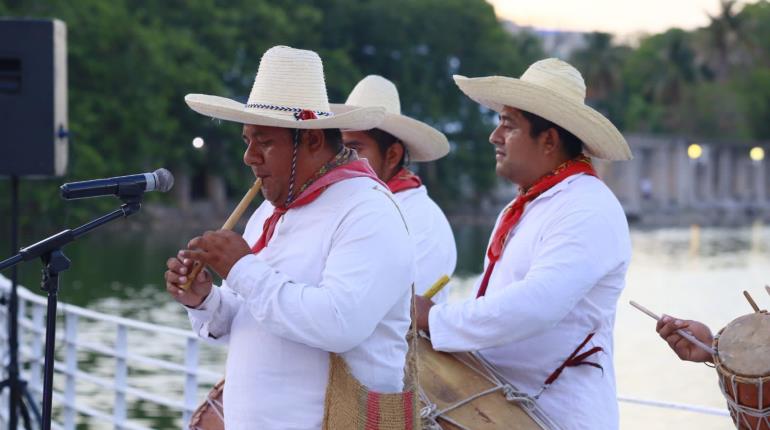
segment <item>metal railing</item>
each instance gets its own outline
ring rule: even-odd
[[[85,420],[96,428],[110,427],[123,430],[143,430],[187,427],[192,413],[205,392],[223,375],[200,367],[200,348],[216,349],[222,354],[221,348],[201,342],[192,332],[110,315],[67,304],[60,304],[58,311],[54,389],[54,429],[74,429]],[[42,394],[43,357],[46,298],[19,286],[20,363],[22,374],[33,395],[39,400]],[[129,407],[131,403],[144,402],[169,410],[163,414],[179,417],[174,422],[149,427],[136,421],[148,421],[131,416]],[[658,401],[619,396],[619,402],[669,409],[675,409],[716,416],[730,416],[726,409]],[[7,326],[5,306],[0,306],[0,365],[4,367],[7,361]],[[152,381],[161,370],[166,381],[169,375],[179,375],[184,379],[170,387],[152,386]],[[7,389],[0,398],[0,429],[8,425]],[[143,351],[152,345],[162,345],[156,351],[174,351],[160,358]],[[0,295],[10,288],[8,280],[0,276]],[[129,339],[130,334],[142,336],[142,341],[133,346]],[[89,320],[89,327],[99,327],[88,332],[80,326],[82,320]],[[82,388],[86,385],[95,387],[90,393]],[[112,397],[111,403],[103,400],[108,397]]]
[[[163,414],[180,417],[173,423],[167,423],[167,427],[186,427],[204,391],[222,377],[221,373],[199,368],[201,341],[192,332],[109,315],[62,303],[58,307],[57,321],[56,356],[54,371],[54,419],[52,429],[75,429],[80,414],[97,428],[104,428],[106,424],[114,429],[147,430],[152,429],[135,421],[129,412],[132,404],[145,402],[173,412]],[[22,376],[36,401],[42,397],[42,385],[45,327],[46,298],[19,286],[19,359]],[[0,309],[0,357],[4,366],[7,361],[7,310],[3,305]],[[165,387],[152,381],[158,370],[164,371],[164,379],[168,380],[167,375],[179,375],[184,380],[172,387]],[[0,423],[7,424],[8,408],[7,391],[0,400]],[[90,326],[99,328],[85,333],[80,328],[82,320],[88,320]],[[9,283],[0,275],[0,292],[8,291]],[[130,334],[141,339],[133,345],[129,340]],[[90,392],[82,387],[89,386],[94,387]],[[156,351],[155,357],[146,351]],[[112,402],[104,402],[112,395]]]

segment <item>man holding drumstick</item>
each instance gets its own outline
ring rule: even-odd
[[[664,314],[661,319],[657,322],[656,330],[681,360],[685,361],[700,362],[706,362],[713,363],[713,356],[700,347],[694,344],[676,332],[678,330],[684,330],[690,333],[697,339],[707,345],[712,345],[714,339],[710,329],[704,324],[700,322],[692,320],[681,320]]]
[[[477,351],[519,390],[534,396],[541,392],[537,402],[547,415],[565,429],[617,429],[619,424],[613,364],[613,328],[618,298],[625,284],[625,276],[630,260],[630,239],[625,215],[617,199],[597,176],[587,155],[608,160],[629,160],[632,154],[623,136],[604,116],[585,105],[585,85],[579,72],[568,64],[555,58],[535,62],[519,79],[497,76],[481,78],[455,77],[455,81],[466,96],[499,113],[499,124],[489,138],[494,148],[497,174],[519,186],[519,196],[500,213],[487,250],[484,275],[469,298],[463,302],[436,304],[418,296],[417,307],[417,326],[430,331],[433,348],[442,351]]]
[[[262,181],[263,203],[250,219],[243,237],[228,230],[208,232],[189,241],[188,248],[167,262],[166,287],[173,298],[186,306],[195,332],[202,337],[229,344],[224,395],[225,425],[228,430],[274,429],[318,429],[322,425],[331,351],[343,357],[353,376],[370,389],[385,393],[402,391],[413,275],[413,253],[407,229],[390,192],[365,162],[343,146],[339,129],[369,129],[377,126],[383,119],[382,108],[362,108],[335,115],[329,109],[321,61],[315,52],[275,46],[264,54],[247,105],[223,98],[196,94],[186,96],[187,105],[203,115],[243,124],[244,161]],[[220,287],[212,286],[210,275],[203,271],[188,290],[182,288],[195,260],[207,265],[226,281]]]

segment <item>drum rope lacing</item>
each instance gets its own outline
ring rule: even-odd
[[[555,430],[559,428],[553,421],[542,413],[537,405],[536,401],[548,386],[544,385],[534,396],[518,390],[506,380],[493,365],[478,353],[469,353],[473,363],[460,355],[454,355],[458,360],[491,383],[493,387],[440,409],[434,404],[423,390],[419,390],[420,399],[425,406],[420,409],[420,413],[424,430],[441,430],[438,420],[443,420],[455,426],[461,430],[473,430],[449,418],[446,414],[481,397],[501,391],[507,401],[519,404],[536,423],[542,427]],[[427,338],[421,331],[420,335]]]
[[[750,424],[745,416],[750,416],[758,419],[756,423],[755,429],[766,428],[770,425],[770,407],[761,409],[739,404],[726,390],[722,378],[720,378],[720,387],[726,400],[729,409],[735,413],[735,420],[741,425],[745,425],[750,429]],[[763,404],[764,384],[763,380],[759,378],[758,395],[758,406]],[[730,383],[733,393],[738,393],[738,382],[736,382],[736,375],[730,376]]]
[[[715,367],[719,375],[728,376],[732,395],[725,385],[725,378],[720,376],[719,381],[720,388],[736,424],[740,429],[757,430],[765,428],[770,428],[770,407],[762,408],[764,401],[764,385],[766,377],[742,377],[737,375],[722,362],[718,353],[718,347],[716,347],[717,352],[714,357]],[[757,385],[757,408],[738,403],[739,391],[739,385],[746,383],[746,379],[753,379],[752,383]],[[721,330],[715,337],[714,345],[717,345],[722,334]],[[753,429],[747,417],[751,417],[757,420]],[[744,379],[743,383],[735,379]]]
[[[223,404],[215,399],[212,398],[208,395],[207,394],[206,401],[213,409],[218,417],[224,422],[223,409]]]

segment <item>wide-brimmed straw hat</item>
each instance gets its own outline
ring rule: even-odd
[[[429,125],[401,114],[399,94],[395,85],[390,81],[378,75],[369,75],[360,81],[354,88],[344,104],[332,104],[331,109],[336,114],[343,114],[362,107],[370,107],[379,106],[384,107],[386,113],[383,122],[376,127],[387,132],[399,139],[407,148],[410,160],[415,161],[431,161],[445,156],[449,151],[449,144],[445,135]]]
[[[471,78],[455,75],[454,79],[459,88],[470,98],[483,105],[498,112],[507,106],[532,113],[559,125],[579,138],[583,141],[587,155],[608,160],[628,160],[632,158],[631,151],[624,137],[606,117],[585,104],[586,87],[580,72],[566,62],[553,58],[549,58],[534,63],[523,74],[520,79],[498,76]]]
[[[206,116],[240,123],[288,128],[317,129],[337,128],[355,130],[364,130],[377,127],[384,118],[384,109],[380,107],[370,107],[351,110],[340,114],[335,114],[330,111],[321,58],[313,51],[296,49],[285,46],[275,46],[266,51],[262,56],[252,89],[246,104],[223,97],[200,94],[187,94],[185,101],[191,109]],[[311,115],[306,111],[313,111]]]

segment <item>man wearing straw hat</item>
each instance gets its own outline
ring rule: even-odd
[[[428,162],[441,158],[449,152],[449,144],[443,133],[424,123],[401,114],[399,94],[394,83],[380,76],[370,75],[360,81],[353,89],[344,105],[331,105],[334,113],[343,113],[357,108],[369,106],[381,106],[385,108],[385,119],[377,128],[364,131],[343,130],[343,141],[346,146],[355,150],[360,157],[366,158],[380,180],[386,183],[393,194],[403,213],[415,245],[415,259],[416,267],[415,292],[422,294],[443,275],[451,276],[454,271],[457,257],[455,241],[449,222],[439,207],[429,196],[426,188],[418,176],[405,167],[406,161]],[[438,302],[445,300],[448,290],[444,289],[433,299]]]
[[[418,327],[429,330],[434,349],[445,351],[477,351],[519,390],[533,396],[546,414],[564,429],[614,429],[619,426],[613,363],[613,329],[616,307],[630,259],[630,239],[625,215],[616,197],[596,175],[588,156],[610,160],[629,160],[632,154],[624,138],[605,117],[584,104],[585,84],[578,70],[558,59],[546,59],[532,64],[520,79],[496,76],[479,78],[454,77],[456,84],[468,97],[499,114],[499,124],[489,138],[495,153],[497,174],[519,186],[519,196],[500,213],[486,253],[485,272],[469,298],[463,302],[435,305],[423,298],[418,298]]]
[[[243,237],[228,230],[209,232],[190,241],[189,248],[167,262],[167,291],[187,308],[194,331],[202,337],[229,344],[224,395],[226,429],[317,429],[322,426],[331,352],[343,358],[353,376],[370,389],[385,393],[402,391],[407,343],[405,337],[409,328],[413,258],[407,230],[391,194],[366,163],[342,145],[339,129],[370,129],[382,122],[383,108],[362,108],[339,114],[330,113],[321,60],[315,52],[277,46],[264,53],[247,105],[224,98],[191,93],[184,99],[193,110],[207,116],[243,124],[244,161],[262,181],[265,201],[250,218]],[[209,266],[225,280],[221,287],[212,287],[211,276],[202,271],[189,290],[180,289],[195,260]]]

